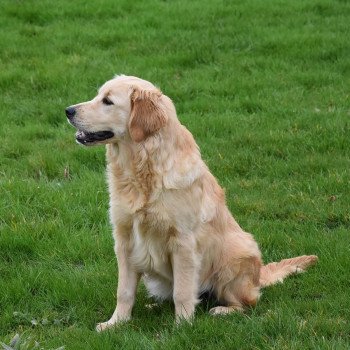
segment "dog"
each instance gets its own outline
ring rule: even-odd
[[[112,316],[107,322],[99,323],[96,328],[100,332],[130,319],[139,280],[142,279],[150,295],[160,300],[174,299],[176,323],[185,320],[191,322],[200,295],[205,292],[213,293],[219,305],[208,311],[215,316],[243,310],[248,306],[255,306],[260,296],[261,288],[283,281],[286,276],[301,272],[317,261],[317,256],[302,256],[264,265],[259,248],[252,235],[244,231],[233,218],[226,205],[224,192],[202,159],[199,149],[192,135],[179,121],[172,101],[151,83],[136,77],[120,75],[106,82],[99,90],[97,96],[90,101],[70,106],[65,111],[69,122],[77,129],[76,141],[84,146],[107,145],[107,171],[110,200],[110,215],[118,264],[117,306]]]

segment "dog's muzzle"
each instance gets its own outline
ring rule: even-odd
[[[70,106],[65,109],[65,112],[69,123],[73,126],[78,130],[75,135],[76,141],[80,144],[87,146],[97,144],[114,137],[114,133],[111,131],[106,130],[90,132],[82,129],[81,128],[77,123],[73,120],[76,115],[76,110],[75,108]]]

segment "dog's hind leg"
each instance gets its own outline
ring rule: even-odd
[[[240,260],[239,273],[228,283],[225,286],[218,290],[218,300],[225,306],[218,306],[209,310],[210,314],[215,315],[226,314],[234,312],[242,312],[245,305],[246,306],[255,306],[260,296],[260,285],[259,281],[261,262],[259,258],[255,257],[251,257]]]

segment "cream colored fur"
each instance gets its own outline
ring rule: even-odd
[[[263,266],[260,250],[252,235],[242,230],[226,207],[224,192],[201,158],[200,151],[191,134],[179,121],[172,101],[158,90],[153,84],[135,77],[118,76],[103,85],[98,94],[93,100],[74,106],[77,111],[74,121],[76,127],[87,132],[109,130],[114,132],[114,137],[100,143],[107,143],[107,169],[110,198],[110,216],[112,225],[119,271],[116,309],[109,321],[96,325],[99,331],[130,319],[138,282],[142,276],[149,294],[161,299],[174,299],[176,321],[189,320],[193,317],[200,293],[207,291],[213,292],[221,306],[211,309],[213,315],[243,310],[244,306],[257,304],[261,287],[281,281],[289,274],[300,272],[317,260],[317,256],[305,256]],[[106,106],[101,101],[106,96],[115,104]]]

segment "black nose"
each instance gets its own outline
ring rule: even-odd
[[[65,110],[66,115],[68,119],[72,119],[76,113],[76,111],[74,107],[67,107]]]

